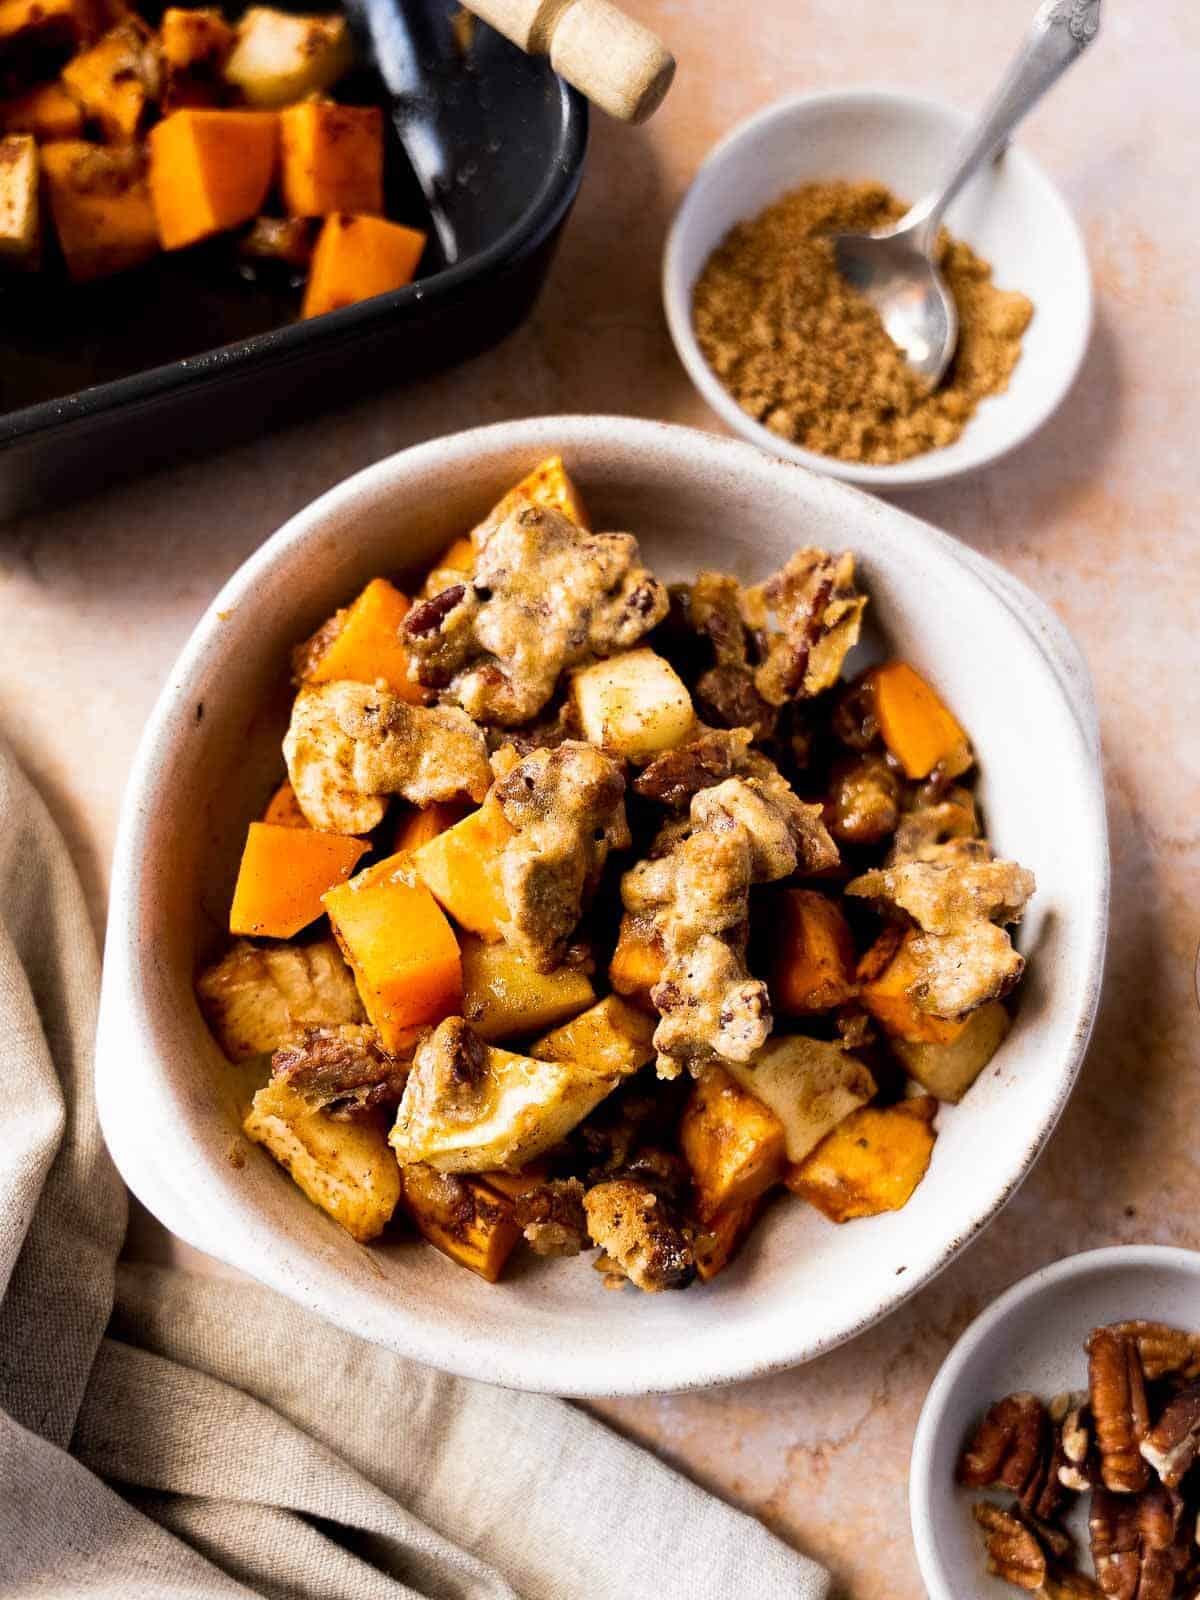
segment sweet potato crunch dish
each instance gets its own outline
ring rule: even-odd
[[[646,567],[632,533],[595,532],[560,459],[551,457],[450,548],[411,598],[380,576],[292,652],[295,697],[283,751],[288,776],[248,832],[229,917],[234,944],[196,983],[204,1014],[230,1060],[262,1059],[264,1077],[243,1123],[312,1200],[359,1241],[378,1239],[399,1215],[452,1260],[495,1282],[519,1244],[545,1257],[595,1249],[604,1281],[658,1292],[713,1278],[732,1259],[770,1202],[786,1192],[839,1224],[904,1207],[931,1163],[938,1103],[962,1098],[1006,1035],[1004,1004],[1024,966],[1008,935],[1035,887],[1030,871],[992,855],[970,786],[973,750],[954,714],[910,664],[891,660],[843,680],[865,609],[851,554],[799,548],[780,572],[753,587],[711,570],[670,589]]]

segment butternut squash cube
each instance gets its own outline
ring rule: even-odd
[[[837,1044],[797,1035],[775,1036],[747,1063],[726,1062],[728,1073],[740,1086],[770,1109],[783,1124],[788,1158],[792,1162],[801,1161],[844,1117],[873,1098],[878,1087],[866,1064]]]
[[[322,899],[336,937],[352,969],[368,1019],[377,1027],[385,1050],[400,1056],[411,1046],[414,1028],[438,1022],[460,1009],[462,994],[462,973],[458,945],[451,927],[426,887],[412,876],[408,856],[392,856],[329,891]]]
[[[860,1002],[892,1040],[900,1039],[912,1043],[949,1044],[959,1037],[966,1025],[965,1021],[936,1018],[918,1009],[907,992],[920,976],[911,954],[911,942],[917,932],[888,929],[861,958],[858,969]]]
[[[225,65],[225,78],[237,87],[250,105],[275,109],[326,90],[349,70],[353,63],[353,45],[344,14],[302,15],[254,5],[244,12],[237,26],[236,44]]]
[[[308,101],[288,107],[281,112],[281,186],[285,207],[290,215],[298,217],[326,216],[334,212],[378,214],[383,212],[383,112],[379,106],[351,106],[319,101]]]
[[[660,981],[665,964],[665,952],[661,937],[651,924],[624,912],[620,925],[618,939],[609,967],[609,980],[615,991],[645,1009],[655,1011],[649,994],[655,984]]]
[[[475,549],[469,537],[464,537],[454,541],[442,554],[435,566],[427,573],[421,589],[426,598],[435,596],[463,581],[464,576],[474,571]]]
[[[785,1015],[800,1016],[831,1009],[845,1003],[856,992],[854,947],[849,925],[838,903],[814,890],[792,889],[784,891],[772,902],[779,920],[772,923],[772,955],[769,987],[774,1008]]]
[[[617,995],[609,995],[534,1043],[529,1052],[532,1057],[543,1060],[583,1060],[596,1069],[622,1076],[631,1075],[654,1059],[656,1053],[653,1045],[654,1021]]]
[[[74,282],[90,281],[136,267],[157,253],[160,244],[142,156],[136,149],[110,149],[83,141],[66,140],[42,146],[41,163],[51,214],[68,272]]]
[[[164,11],[158,32],[165,71],[164,109],[217,105],[224,96],[223,68],[233,46],[235,35],[219,9],[208,7],[185,8],[171,6]]]
[[[850,1114],[800,1164],[788,1171],[787,1187],[814,1205],[835,1223],[903,1209],[928,1168],[936,1135],[931,1125],[938,1106],[933,1097],[919,1097],[885,1108],[865,1107]]]
[[[707,1066],[693,1089],[683,1113],[679,1130],[680,1147],[692,1173],[697,1199],[697,1216],[704,1223],[722,1212],[748,1204],[782,1179],[787,1162],[785,1129],[777,1116],[718,1065]]]
[[[262,821],[275,827],[296,828],[308,828],[309,825],[300,808],[290,781],[285,779],[274,793],[263,814]]]
[[[11,135],[0,139],[0,266],[22,270],[35,270],[39,263],[41,252],[41,228],[39,202],[39,171],[37,146],[31,133]]]
[[[382,680],[392,692],[410,704],[424,703],[424,691],[408,676],[409,654],[398,632],[410,605],[408,598],[385,578],[372,579],[349,607],[337,611],[297,653],[298,676],[306,683],[324,683],[341,679],[374,684]]]
[[[497,1281],[522,1232],[512,1219],[511,1204],[478,1179],[441,1172],[420,1163],[399,1168],[403,1206],[424,1238],[451,1259],[492,1283]]]
[[[415,851],[412,858],[416,872],[442,906],[462,927],[486,940],[498,940],[507,909],[499,876],[499,855],[513,833],[498,804],[489,796],[480,808]]]
[[[868,677],[880,732],[890,752],[901,764],[908,778],[916,780],[925,778],[940,764],[950,776],[958,776],[972,764],[970,745],[964,730],[931,686],[909,664],[895,660],[872,670]]]
[[[301,315],[306,318],[317,316],[402,287],[412,280],[427,241],[424,233],[375,216],[337,212],[328,217],[317,240]]]
[[[961,1030],[950,1042],[910,1041],[896,1036],[889,1040],[890,1047],[912,1078],[938,1100],[955,1103],[960,1100],[995,1054],[1008,1032],[1011,1020],[1000,1001],[993,1001],[972,1012],[960,1026]]]
[[[237,110],[183,109],[170,113],[152,129],[149,137],[151,194],[163,249],[180,249],[252,219],[260,212],[272,180],[278,152],[278,119],[273,113]]]
[[[697,1273],[702,1281],[709,1281],[724,1269],[738,1252],[755,1223],[762,1208],[762,1198],[760,1197],[718,1214],[696,1233],[694,1248]]]
[[[472,537],[458,543],[466,545],[471,558],[464,570],[470,571],[473,565],[475,541],[489,529],[503,520],[527,501],[558,511],[583,530],[590,531],[591,523],[585,506],[577,487],[565,468],[561,455],[556,454],[544,459],[506,493],[474,530]],[[451,566],[455,564],[443,558],[442,566]]]
[[[686,741],[695,731],[696,719],[689,691],[669,663],[650,648],[641,647],[577,670],[571,677],[570,696],[585,738],[637,764]]]
[[[250,1140],[264,1145],[313,1203],[319,1206],[359,1242],[366,1243],[381,1234],[401,1197],[401,1176],[388,1146],[385,1132],[375,1123],[335,1120],[309,1107],[300,1095],[277,1079],[257,1092],[242,1126]]]
[[[149,86],[157,77],[155,47],[148,29],[139,18],[132,15],[105,34],[96,44],[73,58],[63,67],[62,80],[68,91],[78,99],[87,118],[97,123],[106,142],[131,143],[137,138],[151,105]]]
[[[422,846],[452,827],[463,818],[463,805],[456,802],[436,802],[422,809],[412,808],[397,821],[392,848],[395,854],[414,853]]]
[[[466,933],[461,940],[463,990],[461,1016],[486,1040],[508,1039],[549,1029],[589,1007],[596,996],[589,978],[577,968],[562,967],[550,972],[539,972],[504,942],[488,942]]]
[[[83,112],[78,100],[59,82],[42,84],[15,98],[0,103],[0,127],[5,133],[28,132],[41,142],[78,138],[83,129]]]
[[[327,891],[346,880],[369,847],[365,841],[313,830],[251,822],[230,910],[230,933],[288,939],[325,913],[322,898]]]

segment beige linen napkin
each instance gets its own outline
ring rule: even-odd
[[[715,1500],[564,1402],[453,1380],[339,1332],[266,1290],[116,1262],[125,1222],[125,1193],[100,1139],[91,1090],[91,1054],[99,972],[82,896],[64,846],[42,804],[6,753],[0,750],[0,1595],[138,1600],[260,1595],[286,1600],[394,1600],[415,1595],[438,1600],[827,1600],[828,1576],[747,1517]]]

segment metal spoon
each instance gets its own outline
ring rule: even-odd
[[[838,234],[833,237],[835,261],[840,274],[875,306],[891,339],[903,350],[911,367],[932,389],[940,381],[955,351],[959,321],[954,300],[934,261],[937,236],[943,213],[970,178],[998,151],[1021,120],[1089,44],[1099,31],[1101,0],[1047,0],[1038,11],[1021,48],[1002,83],[957,154],[941,187],[917,202],[895,225],[866,234]]]

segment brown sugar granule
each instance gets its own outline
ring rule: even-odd
[[[855,462],[885,464],[906,459],[956,441],[981,399],[1006,389],[1034,308],[1027,296],[995,287],[989,264],[942,229],[938,262],[959,308],[958,350],[939,388],[928,393],[887,334],[876,311],[835,271],[830,233],[871,230],[897,220],[908,208],[879,183],[842,181],[801,185],[751,220],[735,226],[707,262],[693,290],[693,320],[700,347],[716,375],[746,412],[777,434],[812,451]]]

